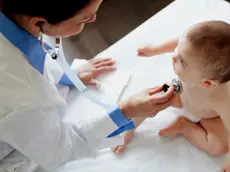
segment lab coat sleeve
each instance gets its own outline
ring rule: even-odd
[[[48,106],[43,108],[38,108],[26,107],[8,115],[4,119],[0,121],[0,134],[2,139],[30,159],[36,163],[47,169],[53,169],[69,161],[78,159],[91,153],[92,151],[97,149],[110,133],[117,129],[117,127],[107,113],[101,115],[95,118],[89,120],[83,124],[77,126],[63,121],[60,116],[60,111],[56,108],[52,106]]]

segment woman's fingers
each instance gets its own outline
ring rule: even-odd
[[[154,88],[150,88],[148,91],[148,94],[151,96],[160,92],[163,91],[163,87],[152,87]]]
[[[111,72],[115,70],[116,70],[116,66],[112,65],[114,66],[103,66],[96,69],[95,70],[95,76],[96,76],[106,73]]]
[[[171,106],[173,102],[176,97],[175,93],[168,101],[158,104],[152,103],[152,109],[153,107],[152,114],[155,114]]]
[[[159,95],[157,96],[153,94],[150,96],[150,101],[155,104],[159,104],[164,103],[169,101],[172,96],[173,98],[174,92],[174,88],[175,87],[171,86],[166,93],[162,93],[162,95]]]
[[[155,104],[152,106],[157,106],[158,111],[164,110],[165,109],[172,105],[172,102],[176,96],[175,94],[174,96],[173,96],[166,102],[159,104]]]
[[[96,64],[108,61],[113,60],[112,58],[95,58],[89,61],[94,65],[96,65]]]
[[[97,86],[95,87],[100,87],[100,82],[99,81],[95,79],[91,79],[88,83],[88,85]]]
[[[97,68],[105,66],[111,66],[115,64],[115,61],[111,59],[111,60],[102,61],[96,64],[94,64],[94,67]]]

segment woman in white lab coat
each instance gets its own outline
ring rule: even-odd
[[[59,94],[55,86],[57,84],[62,84],[71,85],[71,82],[65,74],[59,75],[59,77],[52,77],[52,73],[47,65],[48,61],[52,59],[43,50],[40,45],[39,38],[41,32],[54,37],[66,37],[80,33],[83,28],[85,23],[93,22],[96,18],[96,13],[102,1],[103,0],[78,0],[74,1],[66,0],[62,2],[54,0],[37,0],[33,1],[21,0],[4,0],[1,2],[0,23],[0,131],[0,172],[11,172],[11,171],[24,172],[34,171],[39,166],[48,169],[54,169],[64,164],[69,161],[76,160],[84,156],[97,149],[106,138],[114,136],[126,130],[132,129],[136,126],[130,119],[138,117],[150,117],[154,116],[161,110],[169,106],[174,96],[173,88],[170,88],[168,92],[161,96],[152,96],[163,88],[153,88],[145,90],[138,94],[115,106],[107,113],[92,119],[80,126],[68,123],[62,120],[67,107],[66,103]],[[115,68],[113,59],[97,60],[89,61],[89,65],[76,71],[76,75],[86,84],[97,84],[95,78],[102,73],[113,71]]]

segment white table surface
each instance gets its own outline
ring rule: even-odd
[[[125,98],[134,93],[144,88],[158,85],[172,79],[175,75],[172,68],[170,54],[166,54],[147,59],[138,57],[136,51],[138,47],[147,44],[157,44],[170,38],[178,36],[187,28],[191,25],[200,21],[216,19],[221,20],[230,21],[230,5],[220,0],[177,0],[148,20],[146,22],[109,48],[97,56],[104,57],[112,57],[117,60],[118,66],[127,69],[132,70],[133,74],[131,80],[122,97]],[[115,172],[119,171],[126,172],[144,172],[150,171],[159,172],[157,171],[166,172],[216,172],[220,169],[223,163],[223,157],[217,158],[213,158],[195,148],[182,137],[178,137],[170,139],[157,137],[157,131],[164,126],[171,122],[175,117],[174,111],[170,108],[158,114],[156,118],[147,120],[137,131],[136,135],[123,156],[117,157],[108,149],[99,152],[86,158],[70,163],[56,171],[65,172],[101,172],[106,171]],[[77,95],[76,91],[72,91],[69,98],[70,109],[69,113],[77,113],[76,99]]]

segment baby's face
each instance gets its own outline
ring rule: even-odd
[[[198,55],[195,50],[186,38],[186,36],[184,35],[182,35],[179,40],[178,47],[176,48],[172,58],[174,70],[177,75],[184,85],[185,83],[187,87],[196,87],[200,86],[202,77],[201,73],[202,71],[201,58],[198,57]]]

